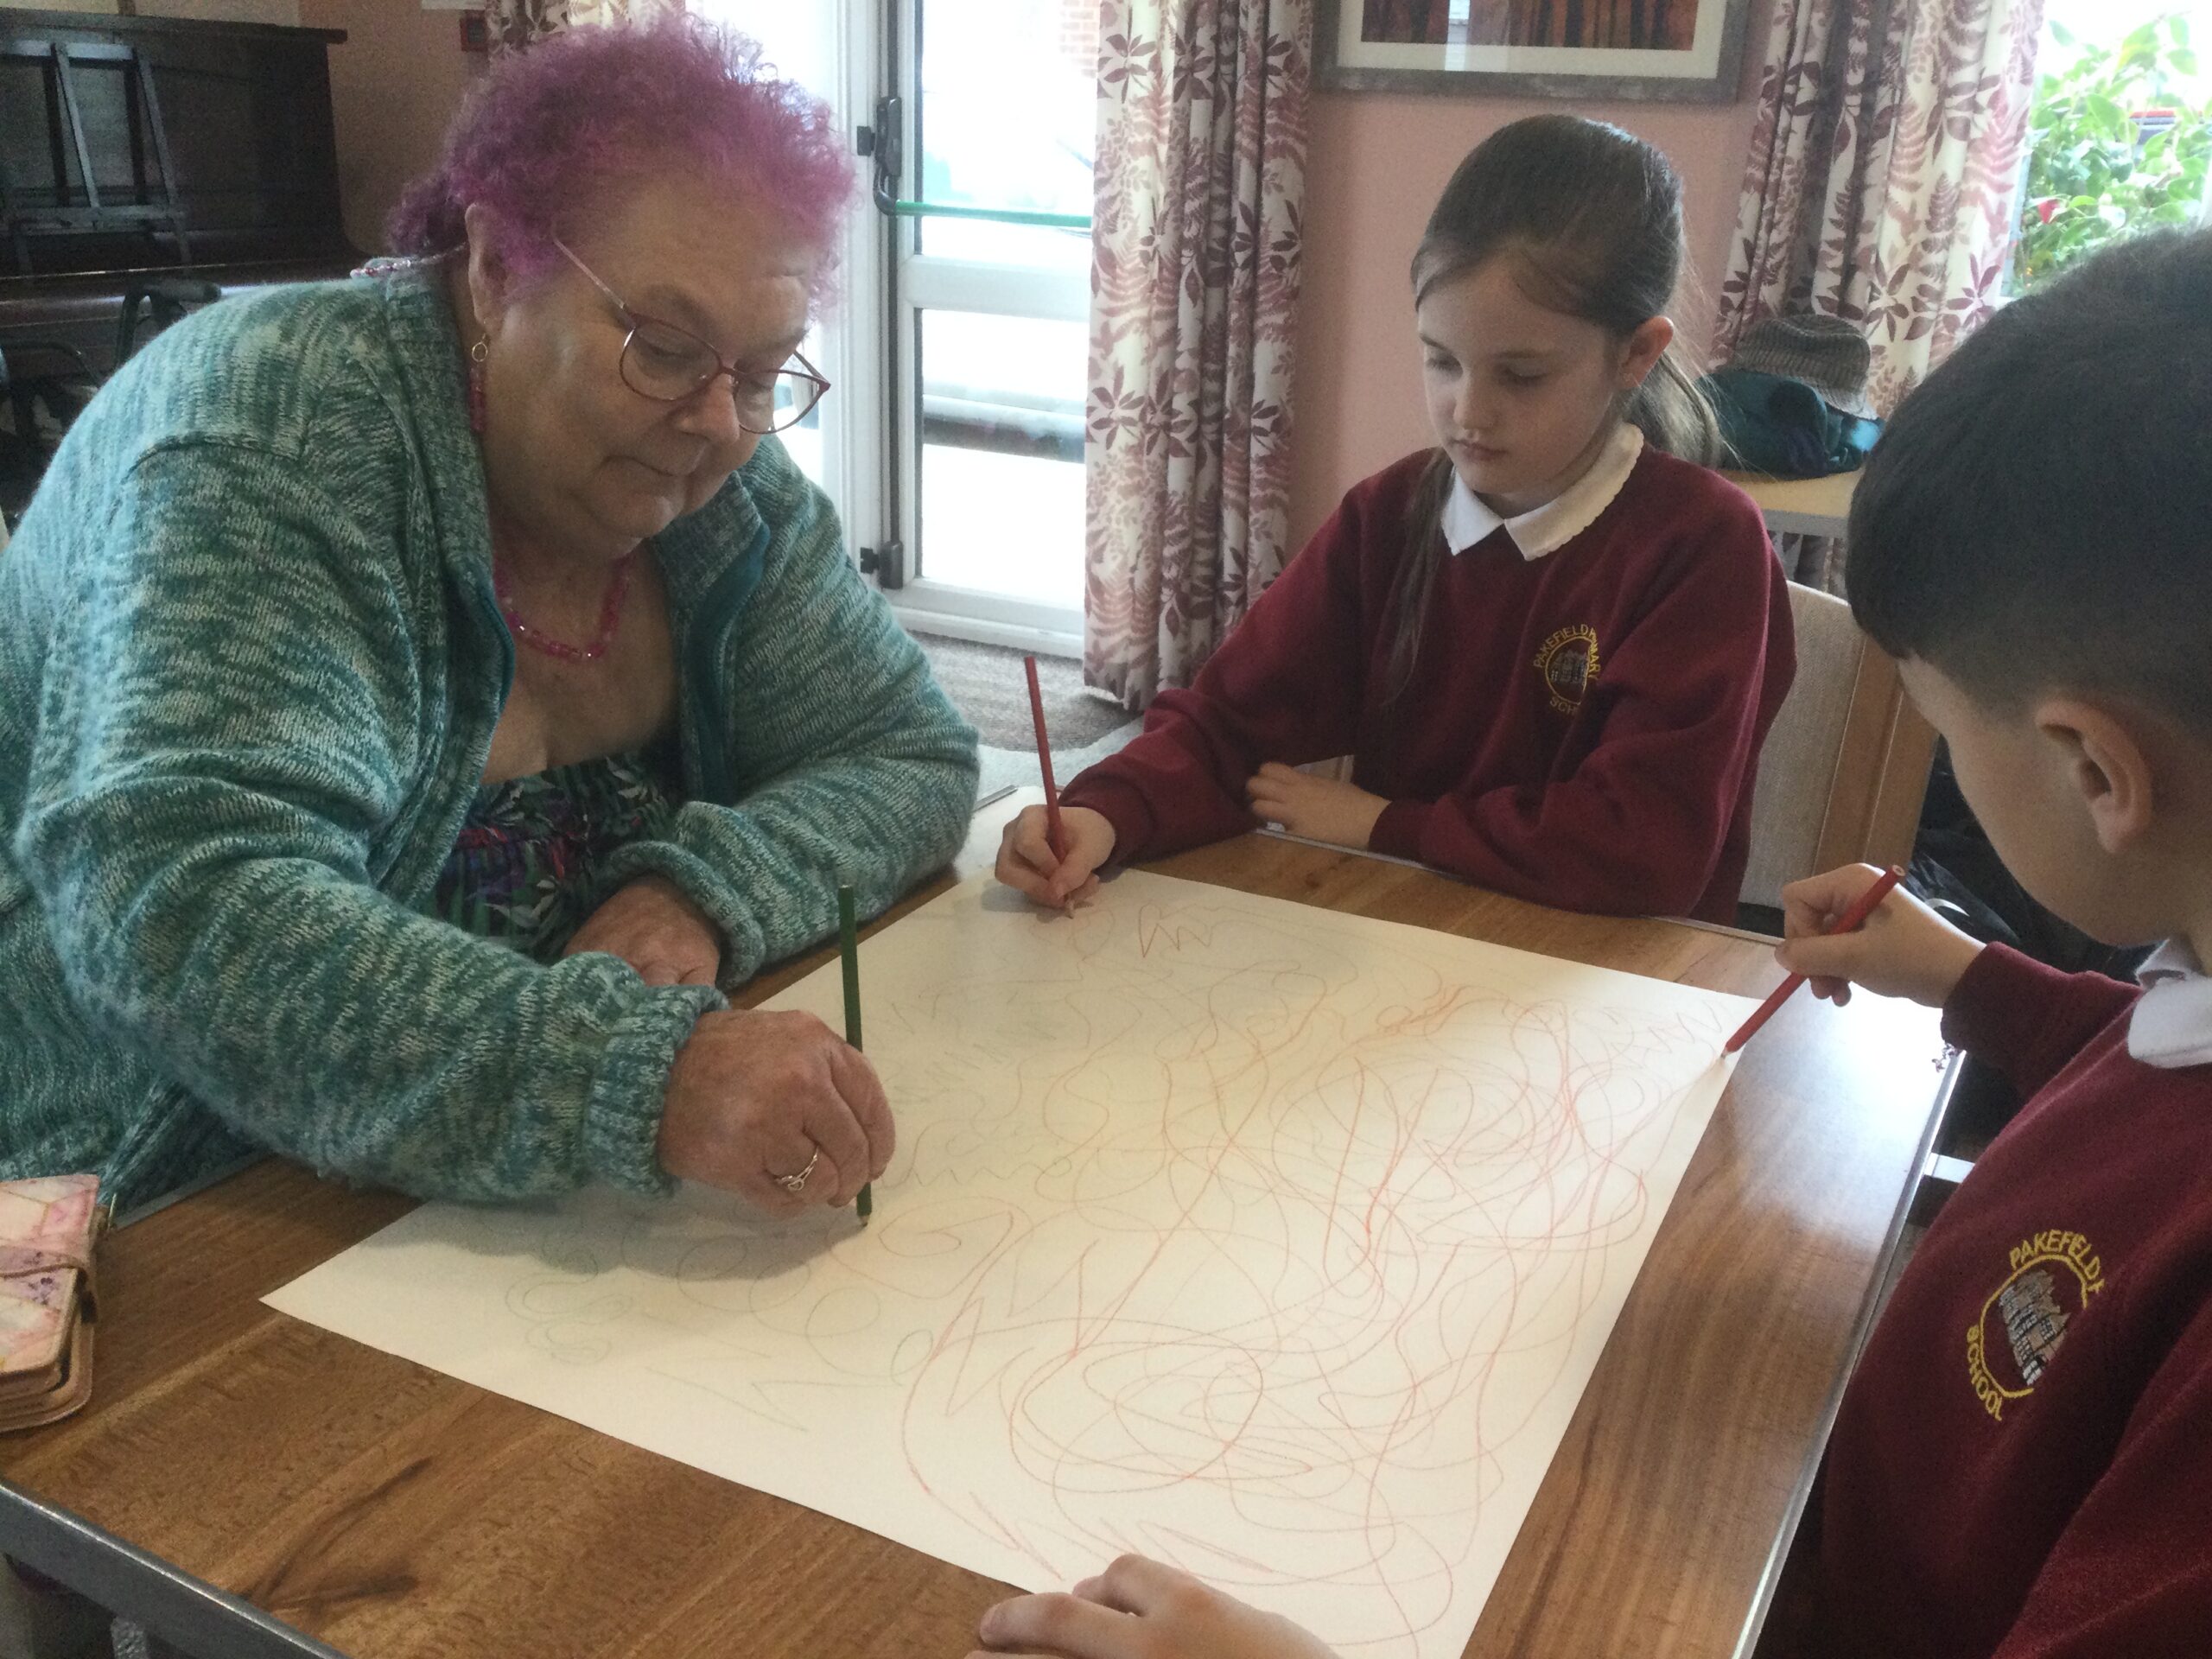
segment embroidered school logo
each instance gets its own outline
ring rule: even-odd
[[[1598,676],[1600,665],[1598,638],[1594,628],[1585,623],[1559,629],[1543,641],[1534,663],[1544,683],[1550,704],[1560,713],[1571,715],[1578,711],[1589,683]]]
[[[2072,1319],[2106,1286],[2101,1262],[2082,1234],[2049,1229],[2013,1247],[2008,1260],[2009,1275],[1989,1297],[1967,1336],[1969,1378],[1977,1396],[1993,1419],[2001,1421],[2005,1404],[2028,1396],[2061,1345]]]

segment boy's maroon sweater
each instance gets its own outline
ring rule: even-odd
[[[1940,1213],[1901,1278],[1850,1385],[1827,1454],[1821,1518],[1820,1639],[1830,1653],[1887,1659],[2138,1659],[2212,1653],[2212,1065],[2161,1070],[2131,1057],[2126,1036],[2137,990],[2097,975],[2067,976],[1997,945],[1980,954],[1945,1007],[1944,1033],[2032,1096]]]

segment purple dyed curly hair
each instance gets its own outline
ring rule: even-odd
[[[501,60],[472,91],[448,130],[438,165],[407,188],[385,226],[395,253],[431,256],[463,245],[465,208],[480,202],[495,210],[503,226],[500,253],[525,281],[560,259],[552,240],[564,213],[624,181],[681,167],[721,181],[772,209],[792,233],[822,253],[817,288],[826,288],[855,171],[829,106],[762,62],[760,47],[744,36],[679,14],[645,25],[576,29]]]

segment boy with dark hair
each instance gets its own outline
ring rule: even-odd
[[[1847,1391],[1825,1466],[1813,1651],[1887,1659],[2131,1659],[2212,1653],[2212,982],[2202,967],[2212,950],[2212,233],[2150,235],[2118,245],[1996,315],[1904,404],[1870,461],[1853,506],[1847,582],[1855,613],[1949,745],[1960,785],[2007,866],[2040,903],[2109,944],[2164,940],[2134,989],[2097,975],[2069,976],[1960,932],[1898,891],[1854,934],[1821,937],[1878,874],[1854,866],[1789,887],[1782,963],[1840,1002],[1854,985],[1942,1007],[1947,1037],[2007,1074],[2029,1100],[1939,1217],[1898,1283]],[[1091,1659],[1238,1659],[1315,1651],[1276,1622],[1167,1570],[1127,1559],[1072,1597],[1024,1597],[985,1615],[987,1646]]]
[[[2109,944],[2166,941],[2143,967],[2141,991],[2096,975],[2068,976],[1960,934],[1904,895],[1892,895],[1859,934],[1815,938],[1874,875],[1841,870],[1788,889],[1784,963],[1840,1001],[1850,982],[1942,1007],[1948,1039],[2004,1071],[2029,1100],[1923,1240],[1859,1365],[1831,1443],[1821,1520],[1824,1632],[1832,1652],[1891,1656],[2134,1656],[2212,1653],[2212,984],[2202,966],[2212,951],[2212,234],[2165,234],[2125,242],[1998,315],[1898,410],[1854,500],[1847,581],[1854,611],[1948,743],[1960,785],[2007,868],[2050,911]]]

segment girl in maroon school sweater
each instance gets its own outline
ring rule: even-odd
[[[1357,486],[1187,689],[1161,694],[1138,738],[1065,791],[1065,856],[1054,856],[1041,808],[1025,811],[1006,832],[999,877],[1048,905],[1081,899],[1103,863],[1154,857],[1274,822],[1296,834],[1417,860],[1501,891],[1566,908],[1732,920],[1745,863],[1756,757],[1795,669],[1787,588],[1753,503],[1702,465],[1718,448],[1713,417],[1676,360],[1665,307],[1680,270],[1680,183],[1660,152],[1616,127],[1555,114],[1509,124],[1463,161],[1431,218],[1412,266],[1433,449],[1412,455]],[[1300,765],[1349,754],[1351,782],[1313,777]]]

